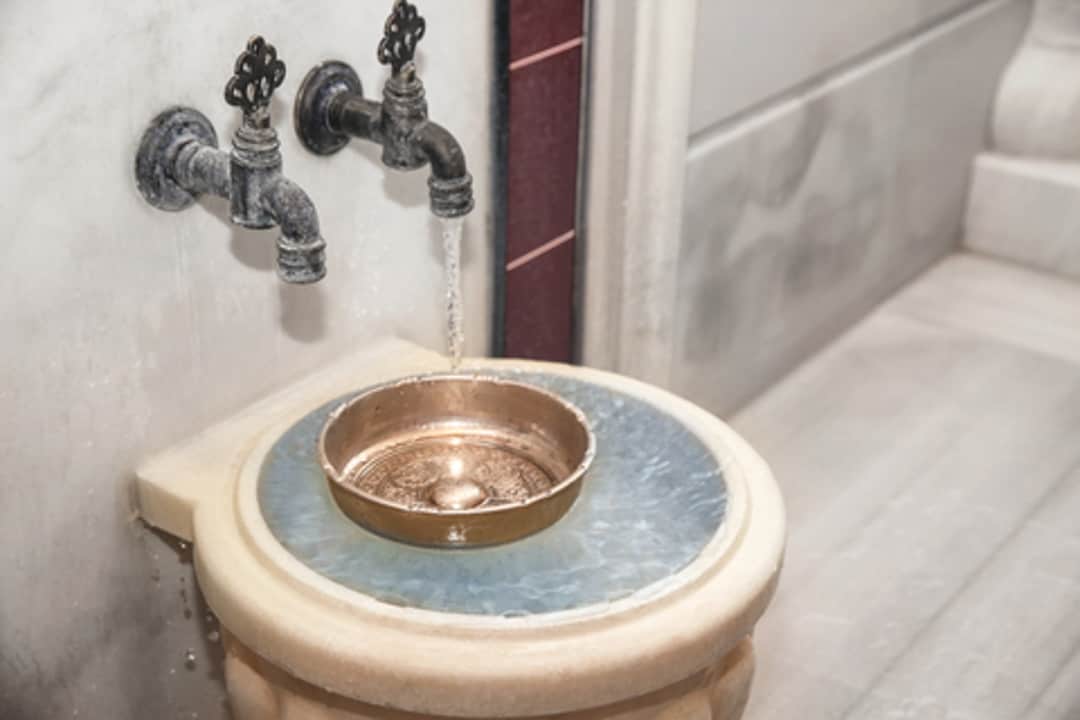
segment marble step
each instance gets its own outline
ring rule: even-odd
[[[966,220],[965,243],[969,249],[1024,264],[1037,269],[1080,280],[1080,162],[1054,161],[1018,158],[994,153],[984,153],[976,159]]]

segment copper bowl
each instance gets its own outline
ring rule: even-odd
[[[413,544],[438,547],[490,546],[518,539],[550,526],[567,512],[580,492],[582,481],[595,453],[595,439],[581,411],[558,396],[530,385],[492,376],[449,374],[412,377],[377,386],[347,401],[330,414],[319,439],[320,460],[337,504],[352,520],[379,534]]]

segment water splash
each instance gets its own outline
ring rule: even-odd
[[[446,286],[447,332],[448,353],[451,359],[451,368],[456,369],[460,364],[463,352],[464,340],[461,276],[461,243],[463,227],[463,218],[445,218],[443,222],[443,240]]]

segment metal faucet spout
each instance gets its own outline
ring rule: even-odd
[[[467,170],[464,152],[455,137],[448,131],[436,123],[428,121],[414,132],[418,145],[430,163],[431,173],[429,180],[430,200],[432,212],[439,217],[449,218],[463,216],[472,210],[474,204],[472,189],[472,178]]]
[[[416,130],[416,139],[421,149],[431,164],[431,172],[434,177],[444,180],[460,179],[468,175],[465,156],[460,144],[450,132],[436,123],[429,121]]]
[[[326,244],[321,235],[315,206],[307,194],[293,182],[278,174],[269,184],[265,190],[264,200],[267,211],[282,231],[277,243],[278,253],[278,273],[282,280],[296,284],[305,284],[319,281],[326,275],[325,250]]]

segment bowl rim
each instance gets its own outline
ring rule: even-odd
[[[383,382],[365,389],[337,405],[328,415],[320,431],[317,443],[319,462],[329,482],[337,489],[372,504],[389,510],[439,518],[465,518],[506,513],[544,502],[580,484],[596,456],[596,438],[587,416],[581,409],[558,394],[536,385],[482,372],[476,373],[465,371],[437,371],[412,375]],[[586,447],[578,464],[567,476],[546,490],[523,501],[498,505],[476,507],[457,510],[451,509],[406,506],[346,484],[342,475],[328,458],[326,450],[326,437],[332,425],[353,407],[375,394],[401,386],[464,380],[515,387],[543,396],[571,414],[586,434]]]

